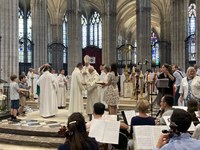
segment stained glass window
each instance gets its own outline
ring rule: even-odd
[[[195,61],[196,59],[196,36],[192,36],[190,35],[195,35],[196,33],[196,7],[195,3],[191,3],[188,8],[188,37],[189,35],[191,39],[189,40],[190,42],[188,44],[189,48],[188,46],[189,61]]]
[[[24,17],[23,11],[19,9],[18,14],[19,32],[18,34],[20,42],[19,45],[19,62],[22,63],[31,63],[32,61],[32,50],[31,35],[32,37],[31,33],[31,29],[32,23],[30,10]],[[27,23],[27,29],[24,29],[24,23]],[[27,51],[27,55],[25,57],[25,51]],[[27,62],[24,62],[25,58],[26,58]],[[24,42],[25,39],[28,42]],[[28,22],[25,22],[25,18],[26,20]],[[25,46],[24,43],[27,43]]]
[[[153,31],[151,31],[151,39],[152,51],[151,49],[152,53],[152,63],[156,63],[154,64],[159,65],[159,44],[157,43],[158,39],[158,35]]]
[[[83,14],[81,19],[82,31],[82,48],[85,48],[87,45],[87,20],[84,16]]]
[[[67,39],[68,31],[68,26],[67,17],[65,14],[63,24],[63,44],[66,48],[68,45],[68,37]],[[67,52],[65,48],[63,51],[63,63],[67,63]]]
[[[20,9],[18,13],[19,27],[19,39],[21,39],[24,35],[24,19],[23,21],[24,16],[22,11]],[[23,45],[19,45],[19,62],[24,62],[24,46]]]
[[[102,48],[102,19],[99,13],[95,11],[93,15],[91,17],[89,21],[90,29],[90,45],[92,45],[96,46],[100,48]]]

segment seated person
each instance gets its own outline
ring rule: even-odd
[[[104,119],[102,117],[104,113],[105,109],[105,105],[103,103],[97,102],[99,103],[95,103],[93,106],[93,115],[94,119]],[[91,122],[86,123],[87,132],[89,132],[91,124],[93,123],[93,120],[89,121]],[[120,123],[120,129],[126,129],[124,130],[128,129],[128,127],[125,123]]]
[[[94,138],[90,138],[87,133],[86,130],[85,120],[81,113],[75,112],[77,113],[73,113],[68,119],[67,127],[67,131],[65,132],[66,140],[64,144],[60,144],[58,148],[58,150],[99,150],[98,144]]]
[[[187,104],[188,108],[187,111],[189,112],[192,118],[192,120],[195,126],[199,123],[199,121],[197,117],[196,116],[195,111],[198,111],[198,102],[195,100],[192,99],[188,101],[188,106]]]
[[[130,134],[132,138],[133,131],[133,127],[131,126],[146,125],[155,125],[155,121],[153,117],[147,115],[146,113],[149,107],[149,102],[147,100],[143,100],[138,102],[136,107],[139,112],[139,115],[137,116],[132,117],[131,121],[131,125]]]
[[[160,110],[161,110],[159,115],[156,120],[156,124],[165,125],[166,125],[166,124],[163,118],[161,117],[166,116],[171,116],[171,113],[172,115],[174,109],[172,108],[174,100],[173,96],[171,95],[164,95],[161,100],[160,105]]]
[[[156,148],[153,149],[155,150],[199,150],[200,148],[200,141],[192,138],[191,137],[189,133],[187,133],[187,131],[191,125],[192,119],[190,114],[184,110],[180,109],[175,109],[172,114],[170,120],[171,120],[171,124],[170,127],[172,131],[171,132],[173,133],[170,133],[162,134],[159,139],[157,143]]]
[[[198,140],[200,140],[200,124],[198,124],[195,129],[195,130],[192,135],[192,138],[194,138]]]

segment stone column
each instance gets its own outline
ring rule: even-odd
[[[187,0],[172,0],[171,3],[172,9],[171,14],[171,58],[172,64],[176,64],[181,67],[185,69],[188,69],[186,68],[185,67],[185,44],[184,40],[186,39],[187,35],[187,21],[188,23],[187,15],[188,11]]]
[[[200,1],[198,0],[196,0],[196,64],[200,65]]]
[[[62,44],[63,44],[63,17],[66,11],[67,7],[67,1],[65,0],[56,1],[54,0],[48,0],[48,12],[50,16],[49,22],[48,23],[50,24],[50,28],[49,32],[53,34],[49,34],[50,37],[47,38],[51,39],[47,42],[49,42],[50,49],[48,46],[49,51],[51,48],[52,52],[52,67],[57,71],[63,68],[63,54],[64,48]]]
[[[31,0],[31,4],[32,20],[32,34],[34,46],[34,53],[33,51],[34,57],[34,68],[36,68],[36,69],[42,65],[42,64],[47,63],[47,45],[48,29],[47,21],[48,23],[47,6],[47,0]]]
[[[81,42],[82,44],[81,27],[81,14],[79,11],[80,6],[79,4],[79,0],[68,0],[67,3],[67,10],[68,28],[68,74],[71,74],[78,62],[82,62],[82,47]]]
[[[19,65],[19,61],[18,42],[18,0],[0,0],[0,35],[2,38],[1,37],[0,48],[0,78],[7,81],[10,81],[9,77],[13,74],[14,74],[18,75]]]
[[[52,36],[52,40],[51,44],[54,43],[55,43],[55,46],[52,47],[52,64],[53,70],[54,68],[57,72],[58,71],[63,68],[63,48],[60,44],[59,46],[60,42],[61,44],[63,43],[62,38],[62,25],[58,24],[51,24],[52,34],[53,32]]]
[[[146,58],[149,62],[147,65],[147,67],[145,66],[143,67],[143,71],[150,67],[151,63],[151,0],[136,0],[136,22],[137,46],[137,60],[142,63],[143,62],[144,62]]]
[[[104,64],[108,64],[115,63],[116,61],[116,50],[117,46],[116,29],[116,0],[105,0],[104,12],[102,14],[102,19],[103,23],[102,28],[102,63]]]
[[[160,36],[159,47],[159,51],[160,65],[164,64],[165,63],[171,64],[171,50],[170,35],[170,20],[169,16],[164,16],[166,17],[162,17],[161,22],[161,29]]]

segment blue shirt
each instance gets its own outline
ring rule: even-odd
[[[154,148],[154,150],[200,150],[200,140],[197,140],[193,138],[192,139],[189,133],[183,133],[179,136],[175,136],[170,139],[169,143],[165,145],[161,148],[160,149],[158,148]]]

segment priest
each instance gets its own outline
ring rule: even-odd
[[[41,67],[43,73],[38,80],[38,84],[40,87],[40,92],[39,99],[40,103],[39,110],[41,116],[45,118],[48,117],[50,117],[56,115],[57,111],[57,92],[58,86],[57,79],[50,73],[51,69],[50,65],[48,64],[46,64]]]
[[[67,89],[66,85],[67,87],[67,80],[64,74],[66,72],[64,71],[66,70],[62,69],[61,68],[59,76],[57,78],[58,83],[59,87],[58,89],[59,89],[57,94],[58,96],[58,108],[61,109],[66,107],[67,90],[66,87]]]
[[[99,91],[98,85],[96,84],[99,80],[99,75],[96,70],[95,70],[93,66],[90,66],[88,69],[90,75],[86,83],[87,85],[86,87],[87,91],[88,95],[87,93],[87,99],[86,112],[89,116],[90,115],[93,113],[93,105],[98,102],[100,102]]]
[[[72,73],[71,80],[70,97],[69,110],[68,115],[69,117],[72,113],[77,112],[83,113],[84,111],[83,99],[82,92],[85,88],[84,89],[84,84],[83,77],[81,71],[83,67],[82,63],[78,63],[73,72]]]

